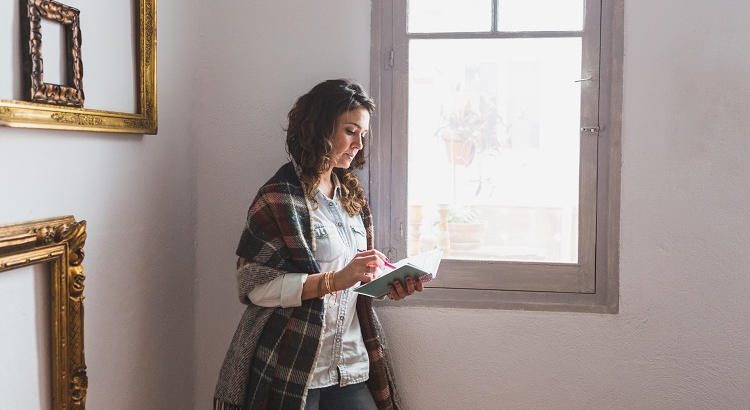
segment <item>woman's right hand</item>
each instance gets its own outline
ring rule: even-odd
[[[335,273],[334,280],[334,285],[337,290],[343,290],[353,286],[359,282],[365,283],[370,282],[373,278],[372,276],[378,267],[382,269],[387,258],[384,254],[377,250],[372,249],[357,253],[355,257],[341,270]]]

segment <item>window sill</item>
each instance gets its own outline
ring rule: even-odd
[[[419,307],[477,309],[526,310],[535,311],[578,312],[617,314],[620,310],[617,296],[607,298],[606,292],[586,294],[582,293],[536,292],[467,289],[428,287],[422,292],[418,292],[401,301],[394,301],[387,299],[375,303],[375,308],[386,307]]]

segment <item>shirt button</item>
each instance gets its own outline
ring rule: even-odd
[[[333,207],[335,205],[334,202],[329,202],[329,206]]]
[[[341,321],[345,320],[344,319],[344,316],[340,316],[339,319]]]
[[[341,226],[342,228],[343,224],[342,222],[338,222],[337,224],[340,228]]]

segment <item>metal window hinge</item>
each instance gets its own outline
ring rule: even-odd
[[[388,62],[388,66],[389,68],[393,68],[394,66],[395,54],[394,49],[390,49],[389,53]]]
[[[399,226],[399,233],[401,238],[405,237],[404,236],[403,223],[400,223]]]
[[[600,129],[599,128],[598,126],[593,126],[595,127],[582,127],[580,131],[590,133],[594,134],[598,134]]]

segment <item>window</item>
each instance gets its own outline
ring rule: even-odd
[[[436,281],[409,303],[441,306],[490,307],[617,312],[618,296],[619,147],[622,74],[622,0],[388,0],[373,2],[372,70],[371,89],[379,108],[370,149],[370,197],[376,225],[376,245],[396,259],[438,247],[445,253]]]

